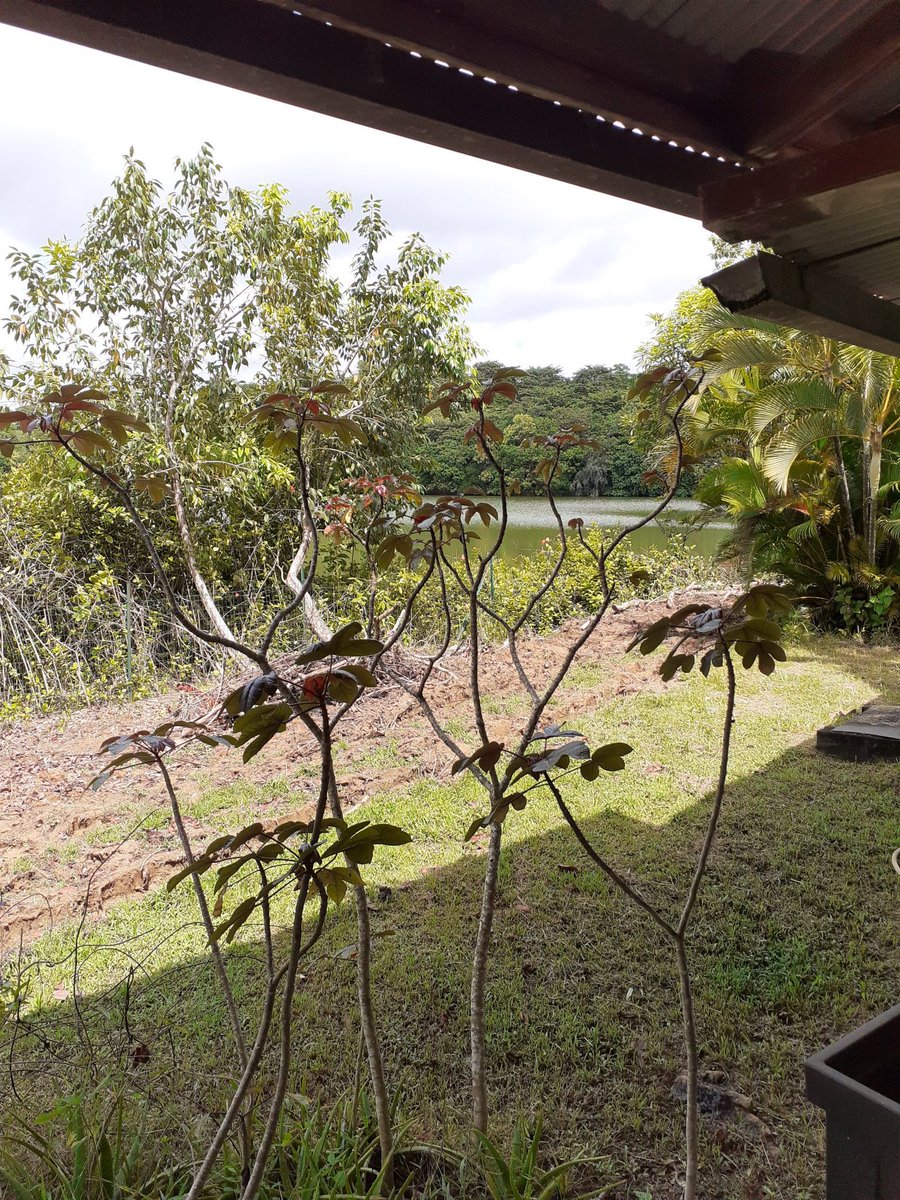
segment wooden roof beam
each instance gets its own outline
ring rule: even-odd
[[[816,267],[804,267],[772,254],[760,253],[704,278],[701,282],[713,291],[720,303],[731,312],[745,312],[752,316],[891,355],[900,355],[900,307],[856,288]]]
[[[699,186],[732,173],[736,168],[617,128],[593,116],[447,69],[360,35],[297,16],[288,9],[260,0],[195,0],[182,4],[148,3],[144,0],[0,0],[2,21],[394,133],[684,215],[699,216]]]
[[[702,218],[705,227],[730,242],[749,240],[765,242],[773,233],[807,224],[828,213],[827,198],[834,192],[844,188],[861,187],[900,174],[900,124],[896,124],[827,149],[749,171],[733,171],[730,176],[703,186],[701,190]]]
[[[370,38],[524,90],[536,96],[595,113],[710,153],[736,158],[733,142],[710,114],[721,114],[722,108],[713,97],[724,87],[727,68],[725,62],[602,7],[591,0],[558,0],[549,8],[544,1],[518,0],[513,7],[501,0],[488,5],[435,4],[420,0],[268,0],[297,9],[309,17]]]

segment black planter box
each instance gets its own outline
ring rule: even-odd
[[[811,1058],[806,1062],[806,1090],[808,1098],[827,1113],[826,1164],[827,1175],[826,1200],[900,1200],[900,1004]]]

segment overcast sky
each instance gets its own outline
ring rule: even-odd
[[[385,215],[396,234],[420,230],[431,244],[451,253],[444,279],[462,285],[472,297],[470,317],[474,335],[489,357],[517,365],[555,364],[570,372],[587,363],[629,362],[649,331],[647,313],[668,308],[680,290],[695,283],[709,268],[709,237],[696,222],[154,68],[0,25],[0,245],[34,249],[50,237],[77,237],[86,213],[105,193],[130,145],[157,176],[168,182],[174,157],[192,155],[204,141],[211,142],[230,182],[250,187],[273,180],[286,184],[298,207],[318,203],[329,189],[349,191],[357,203],[370,193],[383,199]],[[0,266],[0,312],[5,312],[10,285],[4,264]]]

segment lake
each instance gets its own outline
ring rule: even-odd
[[[711,557],[730,529],[726,523],[715,523],[697,529],[686,522],[701,509],[700,502],[688,499],[677,499],[671,502],[662,521],[651,522],[632,535],[632,544],[639,549],[663,545],[669,531],[684,532],[689,545],[705,556]],[[556,524],[547,499],[535,496],[514,496],[509,499],[509,524],[503,552],[509,557],[536,552],[544,538],[556,535]],[[575,517],[582,517],[586,524],[612,529],[620,529],[647,515],[659,503],[656,499],[611,497],[602,498],[561,497],[556,501],[564,522]],[[498,507],[497,497],[470,497],[477,501],[487,500]]]

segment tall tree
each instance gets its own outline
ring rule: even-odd
[[[388,468],[399,454],[416,457],[415,413],[432,380],[461,372],[473,349],[464,321],[467,296],[439,280],[446,259],[415,234],[402,243],[392,261],[386,253],[389,230],[378,201],[367,201],[355,226],[348,226],[350,197],[332,192],[324,205],[292,211],[285,189],[274,184],[252,191],[228,185],[208,145],[194,157],[176,160],[174,185],[166,191],[132,152],[106,198],[91,212],[79,240],[50,242],[36,253],[12,251],[12,275],[20,286],[5,324],[24,352],[9,374],[9,391],[19,396],[24,384],[46,389],[69,379],[92,382],[149,422],[156,436],[153,473],[144,484],[153,495],[163,486],[171,496],[185,570],[215,632],[233,636],[213,583],[219,557],[233,554],[234,529],[222,537],[235,492],[264,505],[294,503],[298,546],[303,546],[303,516],[287,490],[288,478],[276,455],[261,450],[243,420],[248,392],[296,391],[326,379],[342,381],[347,392],[331,395],[339,414],[364,418],[372,433],[366,448],[349,447],[317,458],[312,488],[325,488],[333,477],[377,464]],[[343,285],[333,265],[334,251],[355,246],[349,281]]]

